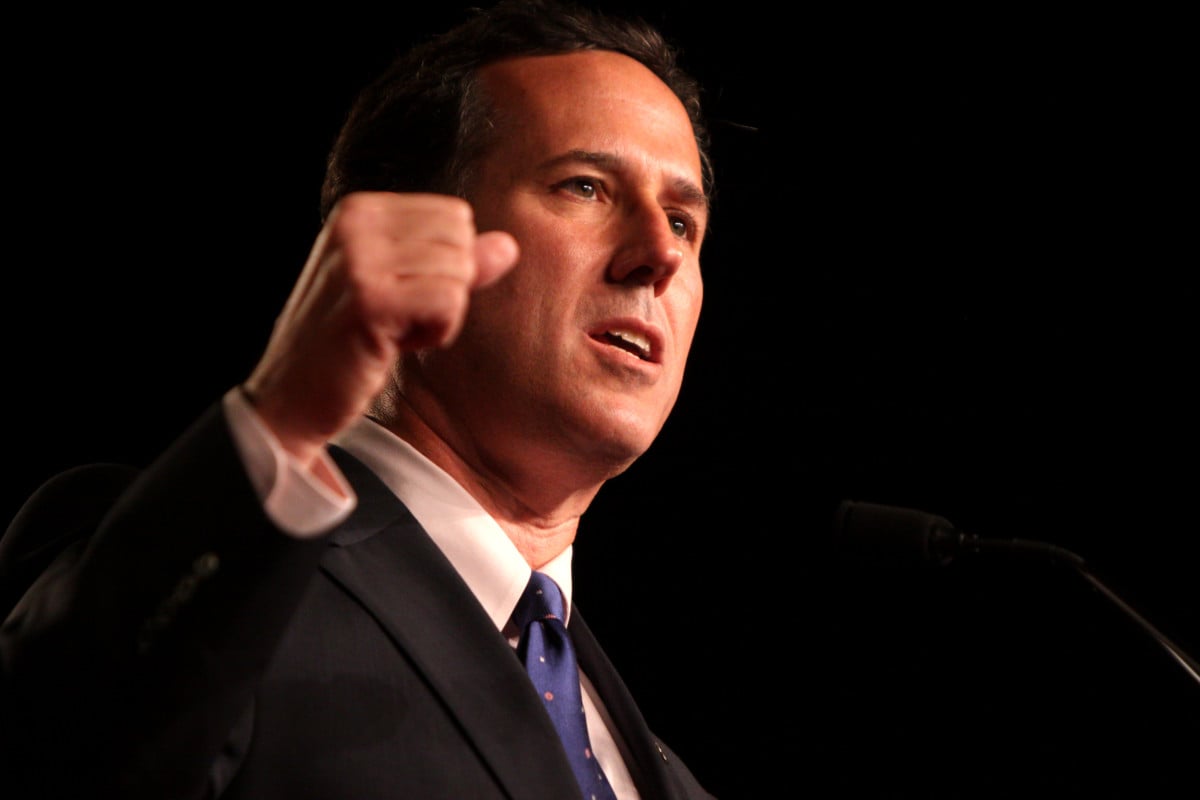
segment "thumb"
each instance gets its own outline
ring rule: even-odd
[[[475,255],[477,267],[476,278],[472,288],[480,288],[496,281],[514,267],[519,257],[519,247],[513,235],[503,231],[491,231],[480,234],[477,238],[475,245]]]

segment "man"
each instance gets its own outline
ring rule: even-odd
[[[502,3],[399,61],[360,96],[332,152],[323,198],[326,221],[257,366],[145,471],[84,467],[51,480],[24,507],[0,544],[4,596],[20,597],[3,628],[5,746],[34,796],[285,798],[567,798],[582,794],[541,700],[512,650],[521,633],[508,622],[534,570],[549,576],[567,598],[565,615],[579,660],[590,750],[618,798],[710,798],[684,764],[649,731],[634,702],[570,601],[572,545],[581,516],[605,481],[622,472],[651,445],[676,401],[703,297],[699,262],[711,184],[695,86],[655,31],[534,0]]]

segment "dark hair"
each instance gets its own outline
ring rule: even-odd
[[[491,107],[478,89],[477,71],[488,64],[513,57],[560,54],[586,50],[614,51],[635,58],[659,77],[681,100],[692,123],[700,155],[704,190],[711,193],[713,181],[708,133],[702,118],[699,83],[679,65],[675,48],[656,28],[637,18],[622,18],[571,4],[570,0],[502,0],[488,9],[474,9],[466,21],[402,54],[358,94],[329,154],[321,198],[321,218],[325,218],[342,195],[358,190],[427,191],[464,195],[476,160],[489,146]]]

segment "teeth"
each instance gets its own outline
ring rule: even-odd
[[[649,355],[651,346],[650,341],[646,336],[633,332],[621,330],[607,331],[608,336],[618,339],[630,345],[645,357]]]

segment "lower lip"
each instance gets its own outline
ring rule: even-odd
[[[618,364],[627,369],[633,368],[642,371],[658,371],[660,364],[644,360],[629,352],[608,342],[604,339],[588,336],[588,340],[604,359]]]

